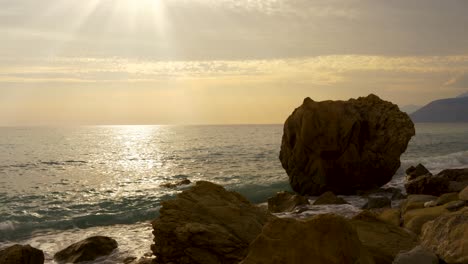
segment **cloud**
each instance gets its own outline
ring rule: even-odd
[[[456,88],[468,88],[468,72],[461,74],[453,78],[452,78],[445,83],[445,86]]]

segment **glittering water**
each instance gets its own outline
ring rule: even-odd
[[[207,180],[221,184],[229,189],[239,191],[254,202],[263,202],[277,191],[289,189],[287,177],[278,160],[282,134],[282,125],[251,125],[247,126],[127,126],[60,128],[0,128],[0,245],[18,241],[24,242],[45,250],[51,262],[51,255],[62,246],[80,240],[91,234],[113,235],[118,233],[121,252],[133,252],[136,256],[142,248],[149,249],[151,235],[148,221],[157,217],[160,201],[173,197],[181,188],[175,190],[161,187],[162,183],[173,182],[188,178],[192,181]],[[402,157],[402,169],[421,162],[434,172],[447,168],[468,166],[468,124],[417,124],[417,135],[411,142],[407,152]],[[403,183],[402,170],[400,170],[389,185],[401,188]],[[147,241],[145,246],[130,241]]]

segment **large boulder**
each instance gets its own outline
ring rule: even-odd
[[[432,207],[417,209],[406,211],[403,215],[403,226],[408,229],[417,234],[420,234],[422,226],[427,222],[433,220],[442,215],[449,212],[444,204],[444,206],[440,206]]]
[[[273,197],[268,199],[268,210],[273,213],[288,212],[292,212],[297,206],[304,205],[309,205],[309,202],[307,198],[303,196],[298,195],[287,192],[279,192]]]
[[[97,258],[109,255],[118,247],[117,241],[111,238],[103,236],[94,236],[73,244],[66,248],[58,252],[54,255],[54,259],[59,263],[75,263],[87,261],[92,261],[97,259]]]
[[[382,100],[374,94],[368,96],[346,101],[330,101],[316,102],[307,97],[301,106],[295,110],[285,123],[280,155],[281,162],[289,177],[290,184],[295,191],[303,195],[319,195],[326,191],[331,191],[337,194],[352,194],[359,190],[364,190],[381,186],[390,181],[392,177],[400,166],[400,156],[406,149],[409,141],[415,134],[414,125],[407,114],[400,111],[397,105]]]
[[[461,191],[460,191],[459,195],[459,199],[464,201],[468,201],[468,186],[467,186]]]
[[[432,252],[420,246],[416,247],[410,251],[406,252],[402,252],[398,254],[393,263],[394,264],[438,264],[439,260],[437,256]]]
[[[457,212],[446,214],[441,216],[436,219],[425,224],[422,229],[421,244],[435,253],[448,264],[457,263],[468,263],[468,208],[465,208]]]
[[[29,245],[19,245],[17,244],[4,249],[0,250],[0,264],[44,264],[44,252],[38,249],[34,248]]]
[[[407,251],[413,249],[418,243],[417,237],[413,234],[404,229],[392,224],[382,221],[374,214],[368,211],[363,211],[352,219],[351,223],[357,231],[360,240],[373,257],[376,263],[383,264],[391,264],[397,254],[401,251]]]
[[[228,191],[219,185],[201,181],[191,188],[179,194],[176,199],[163,202],[160,211],[160,217],[153,222],[154,233],[154,244],[152,248],[157,263],[199,264],[238,263],[246,256],[249,244],[255,239],[268,219],[273,218],[266,211],[253,205],[245,198],[237,193]]]
[[[310,219],[304,221],[287,218],[283,219],[277,218],[265,225],[261,234],[254,240],[250,246],[248,256],[240,264],[278,264],[282,263],[295,264],[309,263],[332,264],[352,263],[367,264],[374,263],[370,256],[359,240],[356,232],[346,219],[336,215],[330,214],[318,215]]]
[[[442,171],[436,175],[433,176],[429,174],[424,175],[416,178],[406,183],[405,186],[406,192],[409,194],[422,194],[439,196],[446,193],[459,192],[463,190],[468,184],[468,169],[466,168],[464,169],[449,169]]]

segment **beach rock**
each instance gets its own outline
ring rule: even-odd
[[[92,261],[97,259],[97,258],[109,255],[118,247],[117,241],[109,237],[101,236],[94,236],[73,244],[66,248],[60,251],[54,255],[54,260],[60,263],[75,263],[87,261]]]
[[[456,263],[468,263],[468,208],[465,208],[457,212],[443,215],[434,220],[427,223],[423,226],[421,238],[421,242],[422,246],[437,254],[442,260],[449,264]]]
[[[444,206],[438,206],[434,207],[431,207],[412,210],[406,212],[403,216],[403,226],[416,234],[420,234],[422,226],[427,222],[433,220],[442,215],[449,212]]]
[[[439,260],[437,256],[432,252],[420,246],[418,246],[411,250],[411,251],[399,253],[392,264],[438,264]]]
[[[44,264],[44,252],[38,249],[34,248],[29,245],[19,245],[17,244],[0,250],[0,264]]]
[[[298,195],[287,192],[279,192],[273,197],[269,199],[268,200],[268,210],[273,213],[287,212],[291,212],[297,207],[295,206],[305,205],[309,205],[309,202],[307,198],[303,196]]]
[[[425,175],[427,174],[432,175],[429,170],[426,169],[422,164],[418,164],[416,167],[412,166],[406,170],[407,180],[412,180],[420,176]]]
[[[370,197],[369,196],[368,201],[363,207],[363,209],[373,209],[378,208],[391,207],[391,202],[390,198],[386,197]]]
[[[465,201],[457,200],[459,201],[453,201],[446,204],[445,203],[445,207],[447,210],[452,212],[457,211],[465,206]]]
[[[202,181],[179,194],[176,199],[164,201],[160,210],[160,217],[153,221],[154,244],[151,248],[156,258],[156,263],[201,264],[222,263],[228,264],[237,263],[245,258],[249,245],[260,233],[267,220],[273,217],[264,210],[251,204],[247,199],[235,192],[231,192],[216,184]]]
[[[409,141],[415,134],[414,126],[408,115],[400,111],[397,105],[382,100],[374,94],[368,96],[346,101],[332,101],[314,102],[311,98],[306,98],[301,106],[295,110],[285,123],[280,155],[281,162],[289,177],[290,184],[295,191],[303,195],[319,195],[326,191],[331,191],[337,194],[353,194],[357,191],[369,189],[383,185],[390,181],[392,177],[400,166],[400,156],[406,149]]]
[[[332,192],[328,191],[319,196],[314,202],[313,205],[319,205],[338,204],[349,204],[342,198],[338,197]]]
[[[443,171],[442,171],[436,175],[426,175],[420,176],[415,179],[410,181],[405,184],[405,188],[408,194],[423,194],[439,196],[446,193],[459,192],[465,188],[468,184],[468,169],[448,169]]]
[[[417,246],[418,242],[417,237],[413,234],[404,229],[392,224],[379,220],[377,216],[371,212],[367,211],[363,211],[350,221],[357,231],[360,240],[373,257],[376,263],[383,264],[391,264],[395,257],[401,251],[407,251]]]
[[[454,193],[447,193],[440,196],[436,201],[436,205],[438,206],[443,205],[450,202],[459,200],[458,193],[456,192],[452,192]]]
[[[392,224],[396,226],[400,226],[401,222],[401,213],[399,209],[395,208],[390,208],[384,210],[378,214],[378,219],[379,219],[387,223]]]
[[[173,189],[184,185],[188,185],[192,183],[191,182],[189,179],[183,179],[185,180],[181,180],[173,183],[169,183],[161,184],[161,187],[169,188]]]
[[[295,264],[310,263],[331,264],[354,263],[366,264],[374,263],[369,254],[360,242],[356,232],[346,219],[337,215],[329,214],[319,215],[304,221],[287,218],[284,219],[278,218],[266,224],[263,229],[261,234],[254,240],[250,246],[248,255],[240,264],[265,264],[282,263]]]
[[[438,197],[430,195],[409,195],[405,201],[401,203],[401,211],[404,215],[407,211],[417,209],[424,208],[426,203],[431,201],[435,201]]]
[[[460,192],[459,193],[459,199],[464,201],[468,201],[468,186],[467,186]]]

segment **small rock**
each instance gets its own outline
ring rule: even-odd
[[[431,201],[429,201],[424,203],[424,207],[426,208],[430,207],[434,207],[437,206],[437,201],[435,200]]]
[[[288,212],[294,211],[294,210],[297,206],[304,205],[308,205],[309,203],[308,199],[306,197],[294,194],[287,192],[279,192],[273,197],[269,199],[268,200],[268,210],[273,213]]]
[[[368,202],[364,205],[362,209],[374,209],[378,208],[391,207],[391,201],[389,198],[385,197],[369,197],[368,200]]]
[[[453,201],[446,204],[445,207],[448,210],[452,212],[457,211],[465,206],[465,201],[464,201],[458,200],[460,201]]]
[[[422,164],[418,164],[416,167],[412,166],[406,170],[407,180],[412,180],[418,177],[423,175],[430,174],[432,175],[429,170],[426,169]]]
[[[420,246],[416,247],[410,251],[401,253],[398,254],[393,262],[393,264],[436,264],[440,263],[438,258],[435,254],[428,250]]]
[[[4,249],[0,250],[0,264],[44,264],[44,252],[38,249],[34,248],[29,245],[19,245],[17,244]]]
[[[313,205],[318,205],[337,204],[349,204],[344,199],[336,196],[333,192],[329,191],[324,193],[316,199]]]
[[[174,183],[169,183],[161,184],[161,187],[170,188],[172,188],[170,189],[176,188],[180,186],[187,185],[191,184],[191,181],[189,179],[185,179]]]
[[[468,186],[466,186],[459,194],[459,199],[464,201],[468,201]]]
[[[429,195],[409,195],[405,201],[401,203],[401,208],[402,214],[404,214],[408,211],[416,209],[424,208],[424,204],[427,202],[431,201],[435,201],[438,197]]]
[[[118,246],[117,241],[111,238],[103,236],[94,236],[81,241],[71,245],[55,254],[54,257],[55,260],[60,263],[66,262],[67,263],[76,263],[86,261],[92,261],[100,257],[110,255]]]

